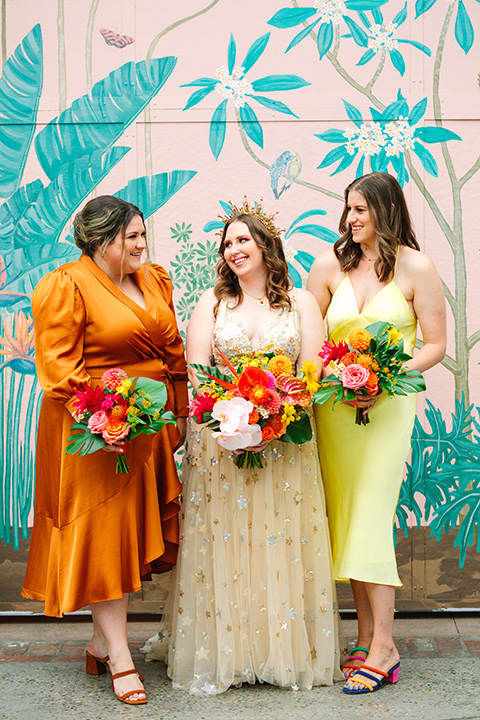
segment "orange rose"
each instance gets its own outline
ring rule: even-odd
[[[115,441],[120,440],[126,437],[130,429],[126,422],[116,421],[109,420],[105,428],[102,433],[103,439],[109,444],[113,444]]]
[[[268,441],[272,440],[275,436],[275,433],[272,427],[268,425],[265,425],[262,430],[262,435],[263,439]]]
[[[369,346],[372,338],[371,334],[366,330],[362,328],[358,328],[351,331],[348,337],[348,342],[351,347],[355,350],[362,352],[366,350]]]
[[[255,409],[253,409],[250,413],[248,423],[251,424],[255,424],[258,422],[259,418],[259,414],[257,410]]]
[[[356,362],[357,354],[355,351],[349,351],[349,352],[342,356],[340,360],[345,366],[347,366]]]

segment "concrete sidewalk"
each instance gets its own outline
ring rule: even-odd
[[[172,688],[162,663],[146,663],[140,649],[146,639],[156,632],[157,621],[129,622],[129,635],[136,665],[144,676],[149,703],[133,708],[115,701],[106,675],[97,678],[84,675],[84,651],[90,635],[90,624],[79,618],[60,621],[15,621],[0,619],[0,720],[108,720],[140,714],[143,720],[225,720],[238,717],[244,720],[344,720],[350,718],[381,720],[388,717],[392,720],[480,720],[480,617],[465,615],[447,617],[432,613],[428,618],[398,618],[395,625],[395,638],[401,657],[400,682],[373,694],[351,697],[342,693],[340,684],[326,688],[316,688],[311,692],[282,689],[260,684],[230,690],[220,696],[197,698]],[[354,638],[355,622],[347,619],[344,624],[347,637]]]

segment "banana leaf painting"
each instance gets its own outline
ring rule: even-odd
[[[73,214],[82,203],[122,160],[131,148],[115,145],[128,127],[158,93],[171,75],[176,65],[176,57],[165,57],[145,62],[125,64],[94,85],[91,93],[78,98],[62,113],[53,119],[35,135],[38,109],[43,86],[43,52],[41,27],[37,24],[23,40],[5,64],[0,82],[0,152],[5,159],[0,170],[0,196],[5,199],[0,208],[0,304],[2,311],[2,325],[0,329],[0,378],[2,397],[0,408],[0,464],[3,469],[3,484],[0,499],[0,539],[18,549],[20,536],[28,538],[28,519],[32,509],[35,454],[35,429],[39,408],[40,392],[35,371],[33,325],[31,314],[31,293],[42,276],[66,262],[80,256],[71,233],[63,237],[65,229]],[[139,206],[147,218],[157,211],[197,174],[194,170],[176,170],[132,179],[124,187],[112,193]],[[46,178],[22,185],[24,169],[32,150]]]

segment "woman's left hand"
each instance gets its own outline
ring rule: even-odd
[[[176,452],[184,443],[186,438],[187,426],[187,417],[177,417],[177,429],[179,434],[179,438],[173,452]]]

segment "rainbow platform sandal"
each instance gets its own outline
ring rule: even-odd
[[[348,675],[345,674],[344,670],[348,668],[356,671],[361,667],[357,665],[348,664],[351,660],[360,660],[362,664],[365,662],[366,658],[354,654],[358,651],[365,652],[367,656],[370,650],[361,646],[357,646],[352,649],[351,654],[346,660],[345,664],[341,668],[342,672],[344,673],[345,677],[351,677],[352,673]]]
[[[364,694],[369,692],[373,692],[381,688],[385,682],[392,683],[398,682],[399,676],[399,670],[400,664],[399,662],[386,673],[380,670],[367,665],[363,665],[347,679],[365,686],[363,688],[355,689],[351,689],[345,686],[342,689],[343,692],[349,694]],[[382,676],[380,679],[365,671],[368,670]]]

